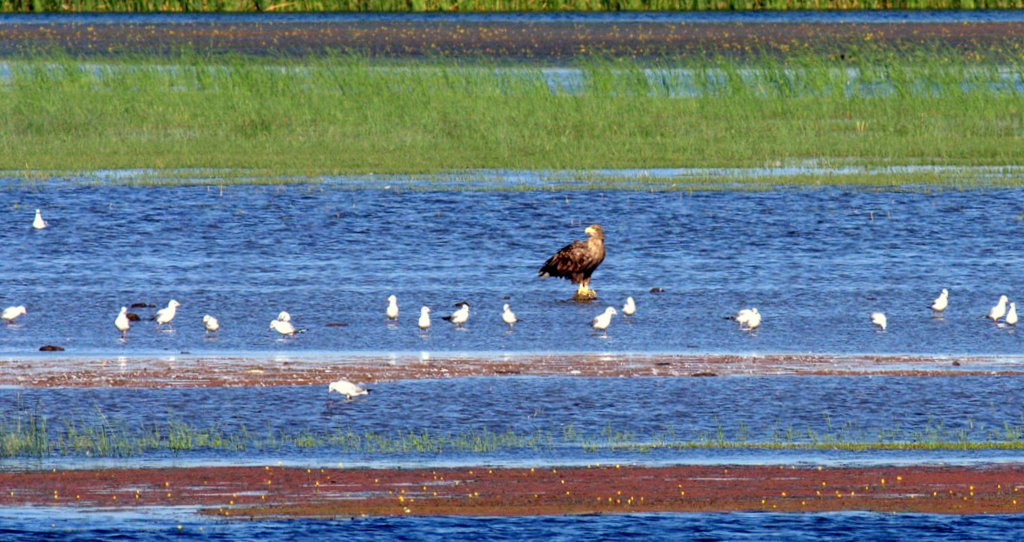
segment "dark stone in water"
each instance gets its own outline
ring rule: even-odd
[[[53,345],[44,345],[39,348],[39,351],[62,351],[66,350],[62,347]]]
[[[126,313],[126,316],[129,321],[140,321],[140,318],[137,314],[133,313]]]
[[[696,372],[698,373],[694,373],[690,376],[695,377],[712,377],[719,376],[715,373],[711,372]]]
[[[330,322],[326,324],[326,327],[344,327],[348,325],[349,324],[337,322]]]
[[[132,303],[129,308],[155,308],[155,305],[151,304],[143,303]]]
[[[665,291],[663,288],[655,287],[650,289],[650,293],[661,293]]]
[[[954,360],[952,363],[952,366],[959,366],[961,365],[959,361]]]

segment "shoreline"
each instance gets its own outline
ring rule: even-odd
[[[262,519],[421,515],[514,516],[640,513],[709,513],[743,511],[795,512],[868,511],[898,513],[974,514],[1019,513],[1024,503],[1024,464],[1003,464],[974,467],[916,466],[845,468],[728,465],[657,467],[597,464],[584,467],[507,468],[473,467],[449,469],[321,469],[278,467],[214,467],[0,472],[0,506],[65,506],[125,510],[149,507],[198,506],[201,514],[226,519]]]
[[[27,388],[131,388],[230,387],[325,385],[340,378],[364,384],[406,380],[509,376],[644,377],[833,376],[1007,376],[1024,375],[1024,366],[1007,361],[1015,358],[972,356],[899,356],[800,354],[746,355],[715,354],[701,355],[667,354],[541,354],[507,355],[492,353],[484,355],[374,356],[342,356],[331,358],[275,355],[266,357],[207,356],[178,355],[135,357],[118,356],[81,358],[37,357],[0,359],[0,386]]]

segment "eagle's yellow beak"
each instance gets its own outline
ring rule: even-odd
[[[593,228],[588,226],[584,231],[584,233],[588,234],[593,234],[594,232]]]

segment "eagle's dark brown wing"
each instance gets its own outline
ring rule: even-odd
[[[604,255],[603,251],[595,254],[588,243],[578,240],[564,247],[546,261],[537,274],[542,277],[551,276],[570,279],[573,283],[578,283],[589,277],[603,259]]]

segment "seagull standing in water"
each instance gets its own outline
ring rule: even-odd
[[[399,312],[397,303],[397,299],[395,295],[390,295],[387,299],[389,303],[386,309],[386,316],[389,324],[397,324],[397,320]]]
[[[1015,326],[1018,321],[1018,316],[1016,311],[1015,303],[1010,302],[1008,310],[1004,320],[1006,324],[1011,326]]]
[[[933,310],[933,318],[941,318],[943,312],[948,306],[948,289],[942,289],[940,295],[935,299],[931,305],[931,309]]]
[[[114,322],[115,328],[122,333],[122,339],[126,339],[126,334],[130,327],[130,322],[127,316],[127,307],[122,306],[119,313]]]
[[[614,307],[607,307],[604,312],[592,319],[591,326],[597,331],[602,331],[604,337],[607,337],[607,328],[609,327],[613,315],[617,315],[618,313]]]
[[[748,333],[754,332],[761,323],[762,318],[757,308],[752,308],[748,316],[745,321],[747,328]]]
[[[47,227],[48,223],[42,218],[40,209],[35,209],[35,216],[32,225],[34,229],[43,229]]]
[[[26,306],[12,306],[4,309],[0,315],[0,318],[8,325],[16,323],[14,321],[18,316],[27,314]]]
[[[182,306],[176,300],[172,299],[165,308],[158,310],[154,318],[157,322],[157,329],[159,330],[160,326],[166,324],[169,330],[173,331],[171,324],[171,322],[174,318],[176,314],[176,308]]]
[[[887,319],[884,313],[880,312],[875,312],[870,315],[871,322],[879,328],[879,331],[884,332],[887,326]]]
[[[426,334],[431,324],[429,313],[430,313],[430,308],[424,305],[421,309],[420,315],[418,321],[418,326],[422,334]]]
[[[212,333],[218,332],[220,326],[218,320],[214,317],[208,314],[205,314],[202,320],[207,334]]]
[[[305,332],[305,329],[296,329],[290,321],[272,320],[268,329],[277,331],[280,335],[293,337],[297,333]]]
[[[997,322],[1006,315],[1006,306],[1008,302],[1008,299],[1006,295],[1001,295],[996,305],[992,307],[986,316],[994,322]]]
[[[469,304],[465,302],[460,302],[455,305],[461,307],[448,316],[443,316],[442,318],[455,324],[456,329],[463,329],[462,326],[468,319],[469,315]]]
[[[518,319],[514,313],[510,309],[508,303],[503,305],[502,319],[509,327],[509,331],[512,331],[514,324],[517,323]]]
[[[626,301],[622,308],[622,314],[626,317],[630,317],[634,315],[636,311],[636,306],[633,298],[628,296]]]
[[[345,396],[347,401],[351,401],[353,397],[361,395],[368,395],[369,390],[343,379],[329,383],[328,393],[335,392]]]
[[[739,325],[741,330],[746,328],[750,320],[753,316],[757,310],[752,308],[753,309],[743,309],[737,312],[734,316],[726,317],[726,319],[730,319],[736,321]]]

